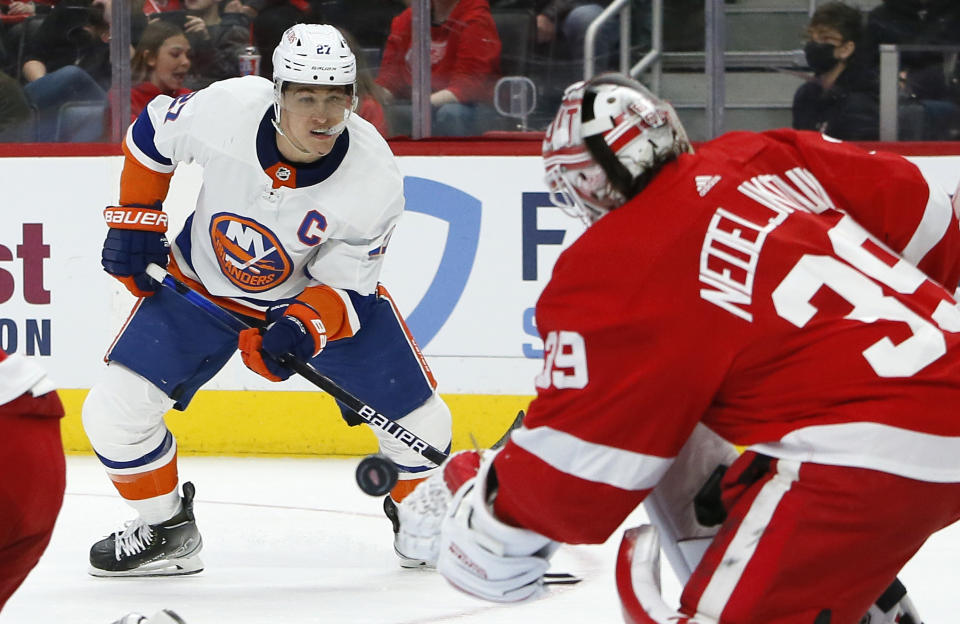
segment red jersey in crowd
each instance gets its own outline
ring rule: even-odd
[[[149,81],[145,81],[131,87],[131,122],[134,122],[150,101],[158,95],[167,95],[174,98],[190,93],[191,90],[183,88],[173,91],[163,91],[158,87]]]
[[[461,103],[492,101],[493,86],[500,75],[500,61],[501,43],[487,0],[460,0],[442,25],[431,25],[431,92],[449,89]],[[410,99],[412,80],[412,10],[408,8],[393,20],[385,49],[377,82],[399,99]]]

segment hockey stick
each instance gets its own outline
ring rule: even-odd
[[[389,419],[319,372],[309,364],[288,353],[277,357],[262,351],[263,355],[294,371],[353,411],[370,426],[379,429],[392,436],[409,448],[439,466],[444,462],[447,455],[394,421]],[[178,280],[158,265],[152,263],[147,266],[146,273],[158,283],[181,296],[188,302],[206,313],[226,329],[238,333],[252,326]]]

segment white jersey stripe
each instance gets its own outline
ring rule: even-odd
[[[960,437],[947,437],[913,431],[877,423],[856,422],[806,427],[790,432],[778,442],[752,445],[749,449],[772,457],[823,464],[864,468],[924,481],[942,483],[960,483]]]
[[[629,491],[638,491],[653,488],[675,459],[644,454],[586,441],[564,432],[545,426],[531,429],[523,427],[510,434],[514,443],[538,457],[559,471],[586,480],[609,485]]]
[[[145,153],[136,143],[133,137],[133,124],[131,124],[128,129],[126,134],[125,143],[132,156],[143,166],[153,171],[164,174],[173,172],[176,168],[176,164],[166,165],[159,163]]]
[[[777,473],[761,489],[725,551],[723,557],[699,600],[697,611],[713,618],[719,619],[753,555],[762,536],[782,499],[797,479],[800,466],[799,462],[782,460],[777,462]]]
[[[930,250],[941,241],[949,226],[953,212],[949,196],[938,186],[928,184],[929,190],[929,197],[921,221],[901,255],[914,265],[918,264]]]

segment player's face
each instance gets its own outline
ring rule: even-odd
[[[285,90],[281,103],[283,110],[280,122],[284,132],[291,136],[303,149],[320,156],[330,153],[338,135],[323,134],[344,120],[352,103],[352,98],[343,87],[332,87],[292,84]]]
[[[184,35],[175,35],[165,40],[158,50],[155,58],[147,62],[151,69],[151,82],[164,91],[175,91],[183,88],[184,80],[191,64],[188,55],[190,44]]]

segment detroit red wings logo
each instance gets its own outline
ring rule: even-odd
[[[288,278],[292,270],[292,262],[281,246],[277,237],[269,229],[253,220],[228,213],[217,213],[211,220],[209,232],[214,251],[223,274],[237,287],[248,292],[261,292],[276,287]]]

